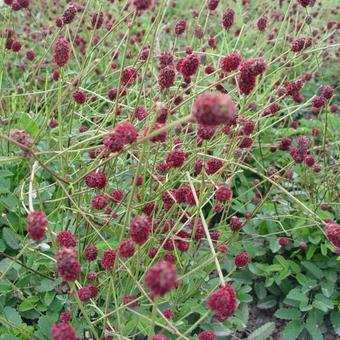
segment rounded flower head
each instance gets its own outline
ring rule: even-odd
[[[94,261],[97,257],[98,253],[97,249],[95,245],[88,245],[85,250],[85,257],[88,262]]]
[[[278,240],[279,244],[283,247],[286,247],[289,243],[289,239],[285,237],[283,237],[279,238],[279,242]]]
[[[31,147],[33,145],[33,141],[31,136],[26,132],[23,130],[16,129],[12,129],[10,133],[10,137],[18,143],[23,145],[27,147]]]
[[[68,64],[69,63],[70,55],[70,48],[69,44],[67,40],[63,38],[59,38],[56,42],[54,47],[53,54],[53,61],[57,66],[62,67]]]
[[[60,321],[66,323],[67,323],[71,320],[71,316],[70,313],[65,311],[65,312],[60,313],[59,318]]]
[[[134,245],[133,241],[129,240],[125,240],[123,241],[122,241],[119,247],[119,255],[124,258],[129,258],[133,256],[135,251]]]
[[[77,239],[76,238],[71,232],[67,231],[62,231],[58,233],[56,239],[57,244],[62,247],[71,248],[75,247],[77,243]]]
[[[141,11],[149,9],[152,5],[152,0],[132,0],[132,3],[133,5],[136,9]]]
[[[136,81],[138,74],[137,75],[137,70],[131,67],[126,67],[128,68],[124,68],[121,79],[122,85],[126,86],[130,86],[131,85]]]
[[[112,269],[115,263],[116,257],[116,250],[109,250],[104,252],[101,262],[101,265],[104,270],[111,269]]]
[[[107,178],[105,173],[103,172],[90,172],[85,178],[85,182],[88,187],[98,189],[102,189],[106,186],[107,182]]]
[[[134,125],[128,122],[124,122],[119,124],[108,134],[104,138],[103,143],[107,149],[111,152],[117,152],[123,149],[124,145],[133,143],[138,137],[138,132]]]
[[[64,12],[62,16],[62,17],[64,24],[70,24],[75,18],[77,11],[77,9],[74,4],[70,4],[66,10]]]
[[[229,8],[225,10],[224,10],[222,18],[222,24],[225,29],[228,29],[233,25],[234,21],[235,11],[233,9]]]
[[[92,298],[95,298],[98,292],[98,290],[96,286],[92,285],[88,285],[79,289],[78,292],[79,299],[82,301],[87,301]]]
[[[218,7],[220,0],[209,0],[207,6],[210,11],[212,11],[216,10],[217,6]]]
[[[47,229],[47,227],[48,221],[44,212],[40,211],[34,211],[29,213],[27,217],[27,227],[28,235],[32,240],[37,241],[41,240],[45,237],[45,233]]]
[[[194,75],[197,71],[199,67],[200,61],[198,57],[194,54],[191,54],[179,60],[176,66],[177,70],[182,74],[184,78],[189,78]]]
[[[260,17],[257,21],[257,26],[258,30],[262,32],[266,30],[268,18],[265,16]]]
[[[329,223],[326,229],[326,234],[328,239],[333,243],[335,247],[339,248],[340,246],[340,225],[335,223]]]
[[[187,24],[185,20],[181,19],[177,21],[175,27],[175,33],[176,35],[180,35],[183,34],[186,29]]]
[[[73,93],[73,98],[76,103],[82,105],[80,104],[84,104],[87,100],[87,97],[85,93],[86,92],[80,91],[82,90],[78,90]]]
[[[241,62],[242,58],[241,54],[237,52],[234,52],[229,55],[222,58],[220,62],[220,65],[223,71],[227,73],[230,72],[237,70]]]
[[[199,333],[198,338],[200,340],[216,340],[216,336],[214,332],[210,331],[203,331]]]
[[[79,262],[78,257],[74,249],[75,248],[71,248],[61,247],[57,252],[56,256],[57,262],[57,266],[58,274],[66,281],[74,281],[78,279],[81,271],[81,266]]]
[[[159,74],[158,81],[159,85],[161,90],[167,89],[174,85],[174,83],[176,75],[174,68],[170,66],[164,68],[162,68]]]
[[[231,284],[228,284],[218,289],[208,297],[208,307],[215,312],[215,316],[219,321],[223,321],[227,319],[236,311],[237,307],[237,303],[235,290]]]
[[[250,258],[247,252],[244,251],[236,255],[234,260],[236,267],[241,268],[245,267],[249,262],[250,260]]]
[[[312,3],[312,0],[298,0],[298,2],[301,6],[306,8],[308,6]]]
[[[168,340],[168,337],[165,335],[161,334],[157,334],[153,336],[152,339],[153,340]]]
[[[177,168],[181,167],[184,163],[187,157],[187,153],[184,151],[180,149],[173,149],[168,155],[166,161],[167,166],[170,168]]]
[[[134,242],[140,245],[144,244],[149,238],[149,235],[151,230],[151,226],[148,217],[144,216],[137,216],[133,218],[132,219],[130,223],[130,228],[129,232],[131,237]]]
[[[162,296],[164,295],[176,287],[177,281],[176,269],[170,262],[164,261],[160,261],[149,269],[145,277],[145,281],[147,286],[150,290],[155,296]]]
[[[195,102],[194,102],[192,114],[199,124],[208,125],[231,124],[235,121],[237,110],[235,103],[232,100],[230,96],[221,93],[217,91],[218,92],[210,92],[202,94],[196,98]]]
[[[92,198],[91,203],[92,207],[97,210],[101,210],[106,208],[109,202],[109,201],[108,197],[104,194],[97,194]]]
[[[216,190],[215,195],[216,200],[217,200],[221,202],[225,202],[231,199],[232,195],[232,191],[229,187],[225,186],[221,186]]]
[[[58,323],[52,326],[51,330],[51,334],[52,340],[76,340],[77,336],[76,337],[76,332],[72,326],[68,323],[60,322],[62,323]]]

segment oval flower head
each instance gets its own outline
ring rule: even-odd
[[[217,91],[215,92],[209,92],[199,95],[196,99],[193,105],[192,115],[199,124],[206,125],[212,125],[216,126],[221,124],[232,125],[236,119],[237,109],[235,104],[229,95]]]

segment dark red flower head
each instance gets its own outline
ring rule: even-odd
[[[60,322],[62,323],[58,323],[52,326],[51,330],[51,334],[52,340],[76,340],[77,336],[76,337],[76,332],[72,326],[68,323]]]
[[[225,29],[228,29],[233,25],[234,21],[235,11],[233,9],[229,8],[225,10],[224,10],[222,18],[222,24]]]
[[[133,218],[132,219],[130,223],[130,235],[133,241],[138,244],[141,245],[145,243],[149,238],[149,236],[151,229],[151,225],[147,216],[137,216]]]
[[[77,240],[76,238],[71,232],[67,231],[62,231],[57,234],[56,239],[57,244],[61,247],[71,248],[76,246],[77,242]]]
[[[129,258],[133,256],[135,251],[134,244],[134,242],[130,240],[123,240],[119,246],[119,255],[124,258]]]
[[[187,24],[185,20],[181,19],[177,21],[175,27],[175,33],[176,35],[180,35],[184,33],[186,29]]]
[[[81,271],[81,266],[79,262],[78,257],[74,249],[75,248],[69,248],[63,247],[58,250],[56,254],[57,266],[58,274],[66,281],[74,281],[78,279]]]
[[[216,334],[212,331],[203,331],[199,333],[198,338],[200,340],[216,340]]]
[[[209,0],[207,6],[210,11],[212,11],[216,10],[217,6],[218,7],[220,0]]]
[[[132,0],[132,3],[135,8],[140,11],[146,10],[152,7],[153,1],[151,0]]]
[[[85,257],[88,262],[90,262],[96,260],[98,253],[97,249],[95,245],[88,245],[85,249]]]
[[[66,10],[64,12],[62,16],[62,17],[64,24],[70,24],[75,18],[77,11],[77,9],[74,4],[70,4]]]
[[[90,172],[85,178],[85,182],[88,187],[98,189],[102,189],[106,186],[107,182],[107,178],[105,173],[100,171],[98,172]]]
[[[218,289],[208,297],[208,307],[215,312],[216,318],[221,322],[227,319],[236,311],[237,307],[237,303],[235,290],[231,284],[228,284]]]
[[[53,61],[57,66],[62,67],[68,64],[70,59],[70,48],[69,44],[67,40],[63,38],[59,38],[56,42],[54,47],[53,54]]]
[[[145,281],[147,286],[150,290],[155,296],[162,296],[176,287],[177,283],[176,269],[172,264],[166,261],[160,261],[149,269],[145,277]]]
[[[335,247],[340,248],[340,225],[336,223],[330,223],[327,225],[326,232],[327,238],[333,243]]]
[[[27,219],[27,229],[29,237],[33,240],[36,241],[42,240],[45,236],[46,231],[47,229],[48,221],[46,216],[44,212],[40,211],[33,211],[28,214]]]
[[[234,260],[235,264],[238,268],[242,268],[246,266],[250,260],[250,258],[247,252],[244,251],[236,255]]]
[[[101,265],[104,270],[112,269],[115,263],[117,251],[115,250],[108,250],[104,252],[101,262]]]
[[[220,65],[223,71],[227,73],[230,72],[237,70],[241,62],[242,58],[241,54],[237,52],[234,52],[229,55],[222,58],[220,62]]]
[[[223,94],[217,91],[218,92],[209,92],[199,95],[196,99],[193,105],[193,109],[192,114],[199,124],[208,125],[213,125],[226,124],[231,125],[235,121],[236,117],[237,109],[235,104],[229,95]]]

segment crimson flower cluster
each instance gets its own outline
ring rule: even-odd
[[[208,297],[208,307],[215,312],[215,315],[218,320],[222,322],[227,319],[236,311],[237,307],[237,303],[235,290],[231,284],[228,284],[223,287],[219,288]]]

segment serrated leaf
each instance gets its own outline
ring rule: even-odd
[[[283,339],[286,340],[295,340],[299,335],[302,331],[304,327],[304,323],[300,320],[293,320],[289,322],[288,323],[283,332]]]
[[[301,293],[300,289],[296,288],[294,288],[288,293],[287,298],[295,301],[302,302],[308,302],[308,297],[306,295]]]
[[[22,322],[21,316],[20,315],[17,311],[17,310],[12,307],[8,306],[6,306],[3,311],[4,315],[5,315],[6,319],[16,326],[19,326]]]
[[[255,292],[257,296],[260,300],[265,298],[267,294],[267,291],[262,282],[259,282],[254,285]]]
[[[58,285],[58,281],[56,280],[52,280],[43,278],[41,282],[39,287],[38,285],[35,289],[35,290],[39,292],[46,292],[54,290],[54,288]]]
[[[310,323],[307,322],[305,326],[305,327],[308,331],[312,338],[312,339],[317,340],[322,340],[324,339],[320,330],[318,326],[314,324]]]
[[[306,269],[310,274],[319,279],[321,279],[324,275],[322,271],[314,264],[310,262],[306,261],[302,261],[301,263]]]
[[[35,296],[31,296],[23,301],[22,302],[18,307],[18,310],[22,312],[30,310],[34,308],[36,303],[39,301],[39,298]]]
[[[273,322],[268,322],[266,323],[254,331],[248,336],[248,340],[264,340],[266,339],[274,332],[275,328],[275,323]]]
[[[327,297],[328,298],[330,298],[334,291],[335,287],[335,286],[334,282],[328,281],[324,281],[326,282],[321,282],[321,288],[323,295]]]
[[[15,249],[19,249],[20,247],[20,245],[18,241],[18,237],[10,228],[6,227],[4,228],[3,229],[3,237],[6,243],[10,248]]]
[[[298,319],[301,315],[301,313],[298,309],[294,308],[281,308],[277,310],[274,315],[278,318],[288,320]]]
[[[336,334],[340,336],[340,311],[332,311],[330,314],[330,319],[334,330]]]
[[[275,306],[277,302],[274,296],[268,296],[258,302],[257,305],[258,308],[263,309],[269,309]]]

